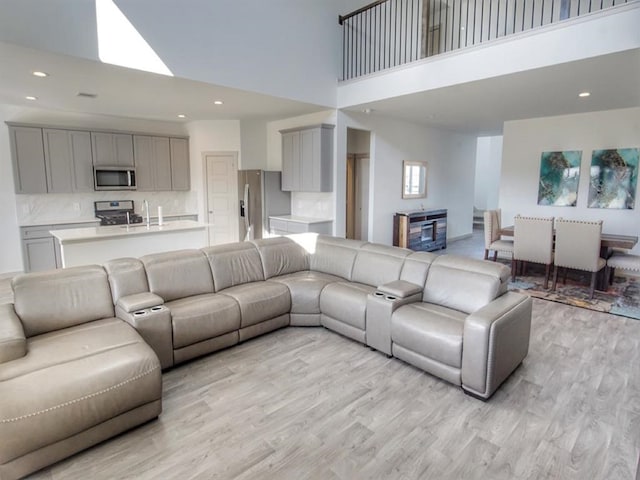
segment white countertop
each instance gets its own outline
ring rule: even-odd
[[[50,233],[59,240],[61,244],[65,244],[83,242],[94,240],[145,235],[154,235],[179,231],[200,230],[204,230],[208,224],[189,220],[167,222],[160,226],[156,224],[147,227],[145,223],[130,225],[103,226],[58,230],[51,230]]]
[[[100,219],[93,217],[84,217],[82,218],[78,218],[63,220],[58,219],[46,220],[46,219],[34,221],[20,222],[19,227],[28,227],[52,225],[67,225],[87,223],[99,223]],[[187,216],[197,216],[197,213],[164,213],[163,218],[167,218]],[[151,215],[151,218],[157,218],[157,215]]]
[[[278,215],[274,216],[270,216],[269,218],[278,220],[308,224],[324,223],[333,222],[333,219],[326,219],[320,218],[299,216],[293,215]]]

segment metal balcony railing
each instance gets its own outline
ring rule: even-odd
[[[633,2],[639,0],[380,0],[339,18],[339,22],[342,26],[343,56],[343,81],[411,62],[423,58],[482,43],[513,34],[615,6]]]

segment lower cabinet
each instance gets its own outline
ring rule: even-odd
[[[53,230],[76,228],[94,227],[100,224],[97,220],[96,222],[89,222],[66,224],[24,226],[19,228],[21,232],[24,272],[31,272],[54,269],[62,267],[62,263],[59,245],[56,240],[49,232]]]
[[[40,238],[23,240],[23,256],[25,272],[30,272],[53,269],[57,268],[57,258],[55,246],[55,239],[51,236],[48,238]]]

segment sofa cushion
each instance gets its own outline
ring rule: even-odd
[[[256,240],[253,242],[256,246],[260,255],[264,271],[264,275],[265,279],[293,273],[301,271],[305,271],[309,270],[309,256],[307,252],[301,245],[290,238],[284,237],[274,237],[266,239]]]
[[[415,303],[401,307],[393,313],[391,324],[391,338],[393,343],[398,344],[416,353],[453,367],[461,368],[462,356],[462,345],[464,322],[467,315],[459,311],[437,305],[425,303]]]
[[[509,268],[499,263],[449,255],[443,255],[434,260],[429,270],[423,296],[423,302],[432,303],[468,313],[472,313],[506,292],[508,279],[510,274]]]
[[[146,270],[150,291],[163,298],[165,302],[194,295],[209,293],[214,293],[214,286],[210,268],[206,256],[199,250],[181,250],[147,255],[140,258]]]
[[[0,463],[5,463],[40,448],[65,439],[138,407],[160,400],[162,385],[160,365],[154,352],[131,327],[119,319],[109,318],[79,325],[32,337],[28,341],[28,354],[20,360],[0,365],[0,396],[2,403],[0,414]]]
[[[272,281],[282,283],[288,287],[291,295],[291,314],[318,314],[321,312],[320,307],[320,296],[323,289],[328,285],[342,280],[340,277],[312,271],[304,271],[272,278]]]
[[[400,280],[407,281],[424,287],[427,277],[429,269],[432,263],[437,257],[435,254],[426,252],[414,252],[405,258],[402,270],[400,276]]]
[[[322,314],[365,331],[365,319],[367,296],[375,291],[375,287],[363,284],[351,282],[339,282],[327,285],[322,291],[320,298],[320,307]]]
[[[144,268],[144,264],[137,258],[119,258],[104,263],[103,266],[108,275],[109,282],[111,289],[113,303],[116,304],[120,298],[149,291],[146,273]]]
[[[351,279],[354,282],[365,284],[375,287],[383,285],[399,279],[405,258],[412,252],[409,250],[405,249],[374,244],[365,244],[358,252],[354,262]]]
[[[241,315],[241,323],[240,327],[243,328],[289,313],[291,306],[291,300],[289,289],[284,285],[280,283],[271,281],[264,281],[262,282],[256,282],[240,285],[223,290],[221,294],[230,296],[237,301],[240,307]]]
[[[100,266],[91,265],[55,270],[17,275],[12,281],[14,296],[14,308],[23,325],[25,336],[29,337],[95,320],[114,316],[114,309],[106,271]]]
[[[359,248],[366,244],[366,242],[319,235],[316,241],[315,248],[311,254],[310,259],[310,270],[328,274],[340,277],[346,280],[351,280],[351,276],[354,262]]]
[[[262,281],[264,280],[264,273],[261,259],[256,246],[250,242],[242,242],[238,243],[227,244],[204,248],[202,250],[208,260],[213,275],[216,291],[220,291],[227,288],[248,283]]]
[[[216,294],[201,294],[172,301],[166,304],[171,313],[173,336],[173,348],[177,349],[239,329],[241,316],[239,305],[234,299],[224,295]]]

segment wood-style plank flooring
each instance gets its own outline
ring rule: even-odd
[[[322,328],[287,328],[178,367],[164,374],[164,411],[160,418],[33,475],[33,479],[388,479],[571,479],[634,480],[640,449],[640,321],[535,300],[530,355],[488,403],[466,396],[460,389]]]

